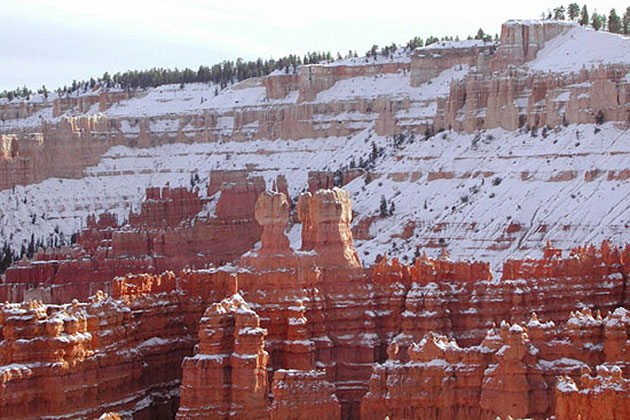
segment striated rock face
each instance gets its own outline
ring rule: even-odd
[[[505,69],[509,65],[519,65],[536,58],[538,51],[543,48],[544,44],[557,36],[567,32],[572,28],[572,25],[563,21],[533,21],[511,20],[501,26],[500,44],[493,59],[492,66],[493,71]]]
[[[358,169],[348,169],[348,170],[332,172],[318,171],[310,171],[308,174],[308,190],[312,195],[321,189],[331,189],[335,187],[342,187],[353,180],[363,175],[365,171]]]
[[[114,299],[100,293],[91,298],[89,302],[60,305],[44,305],[38,302],[0,305],[0,323],[2,327],[2,340],[0,344],[0,359],[2,363],[0,382],[0,418],[11,419],[51,416],[58,418],[95,418],[105,411],[114,410],[132,416],[169,419],[175,414],[181,374],[179,366],[182,358],[192,352],[197,321],[201,311],[173,290],[159,294],[152,290],[151,282],[144,281],[144,292],[130,290],[131,284],[138,284],[138,279],[120,279],[121,299]],[[153,279],[152,284],[167,284],[172,277],[170,273],[161,279]]]
[[[334,385],[327,381],[325,371],[278,370],[274,373],[273,386],[273,402],[270,413],[270,420],[281,419],[285,420],[296,419],[308,420],[327,419],[335,420],[341,418],[341,409],[336,397]]]
[[[268,409],[267,402],[268,386],[266,369],[269,356],[264,349],[264,338],[268,331],[260,327],[260,319],[256,313],[249,308],[240,295],[236,294],[212,305],[205,311],[200,323],[198,352],[195,356],[184,359],[180,407],[177,414],[177,419],[199,418],[231,418],[236,413],[241,413],[252,419],[261,419],[268,418]]]
[[[441,72],[452,68],[455,66],[477,66],[482,70],[487,70],[489,59],[497,48],[497,43],[480,41],[478,42],[464,42],[446,45],[442,46],[441,43],[432,44],[426,48],[420,48],[415,51],[411,58],[410,75],[410,85],[416,87],[438,76]]]
[[[351,205],[344,191],[336,189],[303,194],[297,204],[307,250],[292,251],[283,232],[288,219],[288,203],[283,193],[267,192],[257,197],[254,216],[263,230],[261,247],[244,255],[237,266],[183,271],[178,278],[172,273],[131,275],[114,279],[110,287],[112,299],[99,292],[88,304],[46,305],[38,303],[0,305],[2,313],[0,416],[10,418],[46,415],[73,418],[84,412],[96,416],[108,409],[139,416],[172,417],[180,390],[179,418],[219,417],[298,418],[439,418],[488,419],[511,416],[541,419],[577,407],[575,403],[563,403],[556,389],[558,375],[577,381],[583,369],[616,365],[627,375],[630,364],[626,286],[630,247],[621,250],[604,241],[600,248],[580,247],[564,259],[561,251],[548,245],[540,260],[510,260],[504,265],[502,279],[493,279],[488,263],[451,261],[446,251],[438,260],[421,255],[411,266],[383,256],[370,271],[360,268],[349,231]],[[91,220],[90,226],[109,229],[114,221],[106,217],[101,221]],[[50,384],[61,392],[49,395]],[[80,391],[80,405],[71,398]]]
[[[628,82],[624,77],[628,70],[627,66],[613,65],[602,65],[589,70],[583,69],[577,74],[534,74],[518,69],[507,69],[498,75],[473,74],[466,76],[463,80],[452,83],[449,99],[440,103],[444,119],[436,119],[439,127],[471,132],[482,129],[503,128],[507,130],[514,130],[525,126],[533,128],[559,126],[563,124],[582,124],[595,122],[600,110],[607,121],[627,122],[630,100],[627,93],[630,89]]]
[[[409,62],[396,62],[373,64],[369,63],[365,65],[335,65],[331,66],[317,65],[304,66],[300,70],[297,81],[299,94],[298,102],[307,102],[314,101],[318,93],[330,88],[337,82],[344,79],[368,76],[378,74],[386,74],[397,73],[401,71],[409,69]]]
[[[303,229],[310,252],[280,251],[275,255],[285,266],[269,264],[264,248],[245,255],[241,269],[222,269],[188,274],[213,289],[223,290],[227,275],[260,317],[262,327],[268,331],[264,345],[270,356],[268,367],[271,373],[283,369],[324,370],[328,381],[335,386],[343,416],[367,418],[438,418],[436,412],[447,413],[445,418],[493,418],[506,415],[541,418],[554,412],[554,381],[557,374],[575,375],[582,365],[602,362],[604,348],[617,362],[625,360],[625,354],[617,344],[627,337],[611,329],[605,334],[594,325],[605,325],[588,311],[568,314],[570,310],[585,303],[584,296],[590,296],[588,302],[604,312],[610,311],[622,302],[626,254],[605,242],[600,249],[580,247],[570,258],[562,259],[560,251],[549,246],[540,260],[506,262],[503,280],[494,282],[487,263],[453,262],[445,255],[436,261],[423,256],[410,266],[383,257],[366,278],[356,272],[353,260],[331,257],[334,263],[326,265],[322,246],[344,250],[343,199],[333,200],[334,191],[321,192],[315,195],[303,194],[298,205],[305,228],[310,222],[312,230]],[[271,243],[277,243],[286,217],[281,194],[267,193],[259,199],[256,217],[263,223],[279,225],[269,229]],[[302,391],[284,386],[271,406],[272,413],[291,403],[283,400]],[[323,206],[322,214],[329,214],[327,225],[313,222],[321,219],[310,214],[310,205]],[[327,232],[328,242],[315,240],[318,229],[335,227],[336,233]],[[547,322],[541,323],[531,309],[539,311]],[[315,204],[311,201],[329,195],[328,199]],[[299,389],[304,385],[285,379]],[[572,342],[561,343],[568,334]],[[405,366],[392,374],[394,366]],[[311,410],[305,401],[304,412]],[[391,361],[377,365],[388,357]],[[371,375],[369,393],[366,386]],[[605,335],[616,338],[606,341]],[[514,324],[500,322],[505,319]]]
[[[622,37],[601,50],[620,53],[599,59],[584,41],[573,58],[567,51],[583,40],[598,41],[593,32],[558,22],[509,21],[501,29],[501,42],[443,42],[418,50],[302,67],[293,72],[248,80],[219,91],[206,85],[165,86],[140,92],[95,91],[53,101],[0,103],[0,239],[20,248],[26,230],[82,229],[75,245],[36,253],[32,261],[18,261],[0,281],[0,300],[33,302],[0,305],[0,418],[93,417],[114,409],[123,417],[172,418],[179,406],[179,417],[295,418],[461,418],[626,418],[627,377],[630,373],[628,294],[630,247],[576,245],[609,237],[623,242],[627,236],[625,184],[630,178],[626,129],[630,118],[630,64]],[[378,196],[385,193],[391,215],[378,212]],[[285,229],[293,242],[301,232],[301,250],[292,250]],[[472,260],[452,262],[446,250]],[[541,258],[529,259],[550,238]],[[357,248],[365,261],[377,261],[371,268],[362,267]],[[102,210],[110,211],[97,219],[86,215]],[[262,192],[275,178],[275,192]],[[114,215],[130,214],[122,224]],[[584,375],[599,366],[599,376]]]
[[[285,194],[265,191],[258,197],[255,207],[255,216],[256,220],[263,230],[261,237],[262,246],[258,253],[282,254],[286,253],[290,250],[288,239],[284,233],[288,221],[290,206],[286,198]]]

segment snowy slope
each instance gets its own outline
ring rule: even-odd
[[[254,175],[264,175],[269,186],[279,173],[287,175],[292,199],[305,188],[308,170],[334,170],[368,155],[372,142],[385,150],[372,172],[383,174],[368,184],[363,176],[347,184],[358,219],[379,214],[380,196],[395,204],[394,215],[374,221],[370,231],[375,239],[355,241],[364,264],[371,264],[376,254],[391,253],[411,259],[417,245],[437,256],[442,245],[456,258],[489,260],[496,271],[505,258],[540,253],[540,245],[550,238],[554,245],[566,249],[588,242],[597,243],[606,238],[620,244],[630,240],[627,225],[630,221],[627,181],[608,180],[607,173],[629,168],[630,134],[607,123],[597,135],[593,125],[573,126],[549,134],[547,138],[497,130],[488,131],[481,136],[443,132],[427,140],[418,136],[396,148],[391,137],[380,137],[368,129],[352,137],[282,141],[231,142],[187,145],[169,145],[139,150],[120,146],[111,149],[96,166],[88,168],[81,180],[50,179],[42,183],[0,192],[0,231],[16,248],[29,239],[33,227],[45,238],[58,227],[67,238],[81,227],[87,215],[102,210],[114,211],[122,220],[142,199],[147,186],[188,186],[191,172],[198,172],[203,181],[211,169],[241,169],[247,164],[255,166]],[[414,235],[407,240],[396,238],[410,220],[416,223]],[[421,172],[418,181],[395,181],[395,174]],[[584,182],[585,173],[596,168],[604,172],[592,182]],[[566,181],[549,181],[567,171],[574,171],[574,178]],[[429,180],[429,173],[453,173],[453,178]],[[521,224],[522,230],[507,234],[506,230],[510,224]],[[299,243],[298,231],[291,231],[294,246]],[[478,171],[494,174],[487,176],[473,176]],[[550,226],[545,232],[539,232],[542,225]],[[497,242],[497,238],[508,238],[505,243]]]
[[[573,72],[577,73],[584,67],[588,69],[603,63],[630,64],[630,38],[607,32],[595,31],[589,28],[575,27],[566,33],[558,36],[546,43],[542,50],[538,52],[536,59],[526,65],[533,70],[540,71],[548,71],[569,73]]]

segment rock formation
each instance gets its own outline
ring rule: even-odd
[[[321,265],[354,268],[360,268],[360,263],[352,242],[352,233],[350,227],[352,213],[348,192],[337,188],[330,190],[319,190],[315,194],[307,193],[300,195],[298,202],[298,217],[303,226],[302,233],[302,250],[307,251],[313,250],[317,255],[317,259]]]
[[[574,419],[579,418],[585,420],[614,419],[621,419],[630,417],[630,401],[628,397],[630,390],[630,382],[622,376],[622,370],[617,366],[607,367],[599,364],[596,368],[596,376],[591,376],[591,370],[587,368],[577,381],[565,376],[559,378],[556,388],[556,397],[557,401],[556,418],[560,420]]]
[[[194,333],[201,310],[193,304],[182,299],[182,295],[172,289],[174,277],[171,273],[157,278],[148,277],[119,279],[118,300],[99,293],[87,302],[48,306],[36,301],[18,304],[3,304],[0,309],[0,323],[2,327],[0,358],[3,364],[0,391],[0,417],[8,419],[29,418],[44,416],[75,418],[88,416],[95,418],[108,409],[135,415],[156,418],[172,418],[177,408],[177,391],[181,378],[180,364],[182,357],[191,353],[194,342]],[[156,293],[152,286],[159,284],[164,287],[164,293]]]
[[[270,413],[270,419],[274,420],[279,419],[301,419],[305,420],[326,419],[336,420],[341,418],[341,410],[335,394],[335,387],[327,381],[325,372],[321,371],[278,370],[274,373],[273,386],[273,402]]]
[[[603,366],[597,368],[600,377],[593,379],[587,372],[598,363],[591,358],[592,349],[608,345],[601,334],[597,337],[585,335],[589,322],[597,322],[588,312],[584,321],[570,321],[557,327],[553,322],[541,323],[535,315],[524,325],[502,322],[499,328],[492,327],[481,344],[465,348],[444,336],[430,332],[420,342],[409,347],[407,363],[401,360],[394,345],[387,361],[374,367],[368,392],[362,400],[361,418],[469,418],[488,419],[512,417],[517,418],[546,418],[555,413],[558,418],[624,418],[627,414],[627,385],[621,377],[622,370],[618,367],[610,369]],[[563,343],[560,338],[568,333],[572,337],[574,327],[580,329],[583,337],[590,337],[585,341],[572,339]],[[628,311],[618,310],[602,321],[599,317],[600,325],[615,322]],[[579,390],[575,382],[579,377],[585,389]]]
[[[264,180],[258,178],[251,180],[238,174],[221,174],[222,183],[221,194],[217,201],[215,214],[199,215],[203,207],[213,203],[199,197],[198,193],[184,188],[148,188],[139,213],[131,213],[127,224],[120,226],[112,215],[106,213],[101,215],[97,222],[95,218],[88,219],[87,226],[77,237],[76,245],[69,249],[61,249],[37,254],[32,261],[23,261],[8,269],[5,283],[0,286],[0,300],[19,301],[26,299],[35,299],[50,303],[61,303],[77,299],[85,299],[99,290],[111,291],[109,283],[113,277],[133,273],[158,273],[167,269],[177,271],[187,266],[200,267],[233,261],[260,239],[260,228],[254,219],[254,204],[260,193],[265,189]]]
[[[256,313],[249,308],[240,295],[236,294],[210,306],[205,312],[200,322],[199,339],[199,349],[195,356],[184,359],[180,406],[176,419],[200,418],[198,417],[229,418],[238,413],[252,419],[268,418],[267,396],[268,392],[267,373],[266,369],[269,356],[264,349],[264,338],[268,331],[260,327],[260,319]]]

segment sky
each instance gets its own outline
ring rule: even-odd
[[[551,3],[544,0],[411,1],[391,0],[384,1],[324,0],[313,1],[261,0],[220,1],[208,0],[100,0],[0,0],[0,91],[25,85],[34,90],[44,85],[51,89],[71,84],[73,79],[80,80],[125,70],[158,67],[198,69],[199,65],[211,65],[225,60],[281,57],[292,53],[302,55],[309,51],[326,51],[346,53],[351,49],[361,55],[373,45],[403,44],[415,36],[459,36],[463,38],[476,33],[479,28],[490,34],[499,33],[501,24],[508,19],[538,19],[542,12],[570,2]],[[590,12],[607,13],[614,6],[620,16],[630,4],[617,0],[595,0],[587,4]]]

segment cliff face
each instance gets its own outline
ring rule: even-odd
[[[628,92],[630,85],[624,76],[629,70],[628,66],[602,65],[595,69],[583,69],[577,74],[532,74],[516,69],[505,70],[499,77],[489,75],[475,74],[466,77],[461,81],[452,84],[449,99],[439,105],[444,116],[443,120],[438,119],[438,126],[447,129],[461,130],[471,132],[484,129],[501,128],[512,131],[525,126],[529,128],[556,127],[565,124],[579,124],[594,123],[600,111],[607,121],[627,122],[630,105]]]
[[[29,245],[32,233],[45,244],[60,231],[67,238],[85,227],[87,216],[107,211],[126,219],[132,208],[137,214],[146,189],[170,184],[171,188],[188,187],[192,178],[204,199],[219,191],[222,173],[264,177],[268,184],[281,175],[288,181],[283,192],[294,201],[303,190],[345,186],[355,204],[353,228],[360,233],[355,248],[368,265],[380,254],[405,249],[400,258],[413,259],[415,245],[425,249],[434,258],[444,246],[457,257],[487,260],[496,272],[508,256],[524,257],[550,238],[565,252],[585,242],[624,236],[626,220],[621,216],[627,207],[616,184],[630,181],[626,156],[629,151],[625,137],[629,111],[627,43],[623,38],[557,22],[514,21],[504,24],[501,42],[443,41],[415,51],[399,49],[388,56],[378,55],[298,68],[285,73],[245,81],[216,92],[213,85],[167,86],[124,94],[103,89],[59,100],[59,117],[40,109],[27,118],[0,122],[0,226],[0,245],[8,243],[17,254]],[[155,235],[135,230],[116,236],[116,242],[131,256],[165,246],[203,254],[204,234],[189,231],[190,242],[177,234]],[[378,204],[381,194],[397,211],[382,216]],[[179,259],[172,268],[203,265],[192,256],[193,263]],[[141,263],[166,269],[161,260]],[[403,196],[419,197],[418,202],[406,203]],[[216,262],[234,259],[228,254]],[[296,231],[290,238],[298,243]]]
[[[172,418],[177,407],[178,399],[177,389],[181,379],[180,361],[183,356],[191,353],[195,338],[196,325],[202,309],[183,299],[182,294],[175,291],[175,279],[172,273],[158,276],[118,279],[114,298],[98,293],[87,302],[61,305],[45,305],[35,301],[19,304],[4,304],[1,309],[2,337],[0,355],[3,365],[0,392],[0,416],[7,419],[30,418],[47,415],[59,418],[96,418],[107,409],[141,417]]]
[[[541,110],[524,109],[523,104],[532,89],[532,78],[541,79],[543,85],[552,85],[558,76],[528,71],[528,76],[512,80],[512,66],[521,66],[535,59],[539,51],[551,40],[570,31],[573,26],[559,22],[511,21],[502,25],[500,44],[479,42],[440,43],[384,61],[357,59],[350,63],[304,66],[295,74],[273,74],[260,79],[249,80],[224,99],[228,105],[200,96],[202,108],[186,108],[179,114],[156,106],[156,115],[135,115],[134,102],[150,101],[161,93],[132,92],[98,91],[76,97],[56,99],[32,104],[25,102],[2,105],[7,118],[39,117],[35,124],[7,123],[0,131],[6,139],[16,138],[16,145],[4,148],[0,165],[0,190],[41,181],[49,176],[79,178],[86,167],[96,164],[105,151],[116,145],[145,147],[175,142],[189,143],[210,142],[219,140],[294,139],[352,135],[372,125],[380,135],[391,135],[406,131],[423,133],[430,127],[469,131],[480,128],[503,127],[512,131],[519,126],[519,118],[525,118],[530,126],[559,125],[565,114],[568,122],[589,122],[600,109],[599,104],[584,100],[581,86],[586,80],[564,82],[553,90],[547,100],[546,110],[555,114],[542,121]],[[431,94],[415,95],[413,88],[437,79],[441,72],[457,68],[465,74],[469,68],[477,69],[448,92],[437,89]],[[357,87],[346,93],[344,82],[352,89],[352,82],[374,78],[395,79],[403,75],[410,90],[393,91],[389,88],[373,95]],[[626,121],[625,101],[608,104],[607,120]],[[601,81],[589,97],[611,100],[612,95],[597,95],[615,88]],[[570,84],[577,85],[570,105],[561,106]],[[539,93],[532,93],[530,107],[539,107]],[[597,80],[604,79],[617,84],[615,76],[600,74]],[[97,104],[101,115],[84,115]],[[257,94],[239,97],[241,91],[250,89]],[[446,103],[436,109],[433,104],[445,99]],[[477,117],[486,107],[488,111],[486,118]],[[340,93],[332,93],[332,87],[342,87]],[[52,119],[45,111],[52,107]],[[499,77],[492,76],[497,71],[503,74]],[[463,104],[466,116],[461,118]],[[596,76],[591,76],[587,80],[593,82]],[[257,97],[263,89],[263,99]],[[556,105],[559,94],[563,99]]]
[[[555,375],[575,374],[577,365],[602,363],[605,334],[591,332],[592,311],[571,313],[574,308],[586,303],[606,313],[625,303],[623,292],[628,250],[620,251],[605,242],[599,250],[592,247],[576,249],[571,257],[562,260],[559,250],[547,247],[541,260],[513,261],[506,263],[502,281],[493,281],[488,265],[422,257],[412,266],[384,258],[365,276],[352,271],[352,258],[325,265],[317,258],[338,247],[336,255],[343,255],[344,243],[337,234],[344,232],[342,210],[326,224],[312,223],[320,217],[307,218],[305,208],[299,209],[303,223],[303,246],[311,251],[294,254],[284,246],[268,246],[281,243],[281,227],[287,222],[281,194],[265,194],[257,202],[257,217],[265,224],[261,249],[243,257],[244,267],[230,274],[222,270],[196,273],[197,281],[216,285],[209,288],[221,289],[226,275],[230,275],[243,297],[260,317],[262,327],[268,331],[264,347],[270,355],[269,368],[274,371],[280,369],[325,370],[345,415],[364,418],[435,418],[437,412],[451,413],[454,418],[493,418],[506,415],[542,417],[554,412]],[[335,209],[334,194],[320,192],[314,196],[307,194],[300,198],[301,204],[320,199],[307,207],[325,214]],[[333,226],[334,240],[318,242],[314,239]],[[400,354],[382,366],[392,342]],[[438,334],[447,334],[470,348],[462,347]],[[286,403],[273,400],[271,415]],[[441,386],[445,377],[451,378],[449,392]],[[565,334],[572,336],[570,345],[560,344]],[[310,411],[309,402],[304,401],[304,416]],[[268,263],[271,255],[280,263]],[[545,322],[541,322],[531,310],[535,310]],[[369,390],[365,387],[372,370]],[[428,374],[436,380],[424,381]],[[297,393],[305,385],[295,385]]]
[[[559,420],[578,418],[586,420],[596,420],[609,418],[620,419],[628,417],[630,413],[627,396],[630,391],[628,380],[623,377],[621,369],[617,366],[607,367],[599,364],[596,369],[596,376],[591,376],[590,369],[586,369],[576,382],[571,378],[566,376],[559,378],[556,389],[557,401],[557,416]]]

